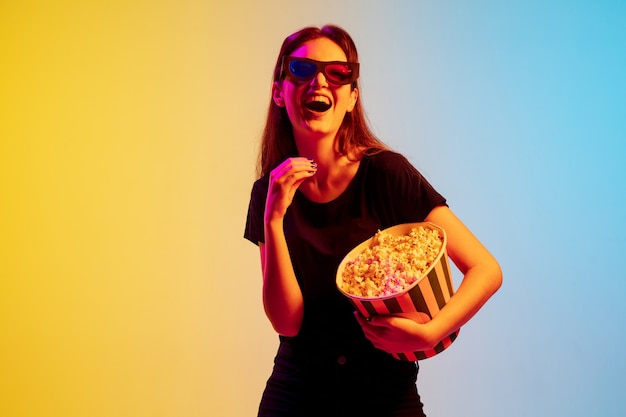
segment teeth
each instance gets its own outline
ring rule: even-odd
[[[309,103],[317,102],[326,104],[330,104],[330,99],[324,96],[310,96],[312,97],[308,97],[306,101],[306,104],[311,104]]]

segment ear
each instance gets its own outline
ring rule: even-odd
[[[278,82],[274,82],[272,88],[272,97],[276,105],[280,107],[285,107],[285,106],[281,84]]]
[[[359,89],[355,88],[351,90],[351,93],[347,108],[347,112],[351,112],[354,108],[357,102],[358,98],[358,90]]]

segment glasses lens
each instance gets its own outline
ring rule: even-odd
[[[306,61],[298,60],[294,60],[289,63],[289,72],[294,76],[298,78],[310,78],[314,76],[317,72],[317,66],[315,63]]]
[[[346,64],[331,64],[326,66],[324,73],[328,80],[335,83],[342,84],[346,84],[350,82],[353,74],[352,69]]]

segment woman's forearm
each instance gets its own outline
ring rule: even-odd
[[[476,265],[466,272],[462,281],[454,296],[450,299],[446,305],[433,319],[429,324],[436,327],[438,336],[442,338],[456,330],[468,322],[481,308],[493,294],[497,291],[501,284],[502,280],[502,274],[500,268],[494,259],[483,264]]]
[[[456,330],[469,321],[498,289],[502,283],[502,272],[498,263],[492,255],[463,223],[447,208],[443,206],[432,210],[427,219],[443,228],[446,232],[448,239],[448,255],[464,276],[460,285],[455,294],[429,324],[431,328],[436,329],[435,334],[444,337]]]
[[[302,321],[304,308],[302,294],[296,279],[291,259],[284,234],[282,219],[276,219],[265,223],[265,242],[261,247],[261,255],[263,278],[263,301],[265,312],[273,327],[280,334],[286,336],[294,336],[299,332]]]

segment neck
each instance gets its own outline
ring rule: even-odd
[[[337,197],[347,186],[354,176],[359,165],[358,161],[350,160],[347,156],[340,154],[336,148],[335,138],[307,138],[306,140],[296,141],[300,156],[306,157],[314,159],[318,166],[316,174],[307,180],[301,185],[300,189],[309,199],[319,202],[327,202]]]

